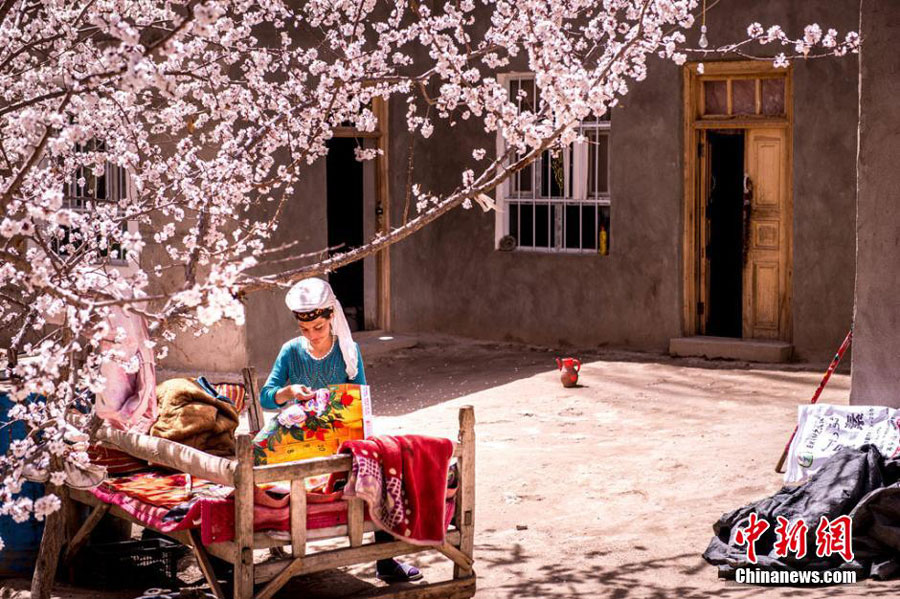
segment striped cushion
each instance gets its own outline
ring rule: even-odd
[[[87,453],[92,463],[106,467],[109,475],[122,475],[136,472],[148,469],[150,465],[145,461],[139,459],[119,450],[97,444],[89,446]]]
[[[228,398],[234,403],[235,407],[239,413],[244,411],[246,408],[245,397],[246,393],[243,385],[235,383],[222,383],[213,385],[218,393]]]

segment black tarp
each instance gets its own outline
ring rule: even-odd
[[[885,459],[875,446],[868,445],[858,449],[845,448],[834,456],[804,484],[784,487],[776,494],[723,515],[713,526],[715,535],[703,555],[710,564],[718,566],[720,577],[732,578],[736,568],[756,568],[764,570],[856,570],[858,579],[867,577],[890,578],[900,569],[900,459]],[[815,531],[822,515],[831,520],[842,515],[850,515],[852,522],[852,541],[854,560],[847,563],[839,554],[817,558]],[[798,561],[792,552],[786,557],[776,557],[774,546],[776,541],[775,524],[779,515],[793,522],[802,517],[808,527],[806,556]],[[746,545],[738,545],[735,541],[736,530],[747,527],[749,517],[754,511],[760,519],[768,521],[771,525],[756,542],[757,564],[748,561]]]

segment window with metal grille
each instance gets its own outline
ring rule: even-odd
[[[86,165],[79,166],[64,188],[64,207],[81,212],[90,212],[99,204],[115,204],[128,196],[128,176],[126,170],[114,164],[106,163],[101,173],[97,173],[93,167]],[[60,227],[62,233],[55,238],[52,245],[55,252],[65,257],[78,250],[86,239],[87,232],[69,227]],[[106,244],[95,232],[101,245],[98,254],[98,262],[107,262],[113,265],[127,265],[126,253],[118,243]],[[104,150],[102,142],[91,141],[79,146],[78,150],[85,153]],[[136,230],[136,223],[124,222],[120,225],[122,230]]]
[[[579,129],[585,140],[561,150],[546,150],[531,164],[515,173],[503,188],[498,188],[498,198],[503,209],[498,215],[497,230],[498,248],[503,237],[512,237],[516,250],[555,252],[608,254],[610,245],[609,141],[610,122],[608,113],[601,118],[582,121]],[[521,110],[534,110],[537,105],[537,92],[532,74],[503,75],[512,99],[518,102]],[[498,151],[504,151],[503,140],[498,138]]]

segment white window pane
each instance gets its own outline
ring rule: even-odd
[[[609,137],[607,133],[602,133],[597,136],[596,143],[597,156],[596,173],[597,178],[596,189],[597,193],[602,194],[609,194],[609,162],[608,143]]]
[[[596,129],[591,129],[586,132],[586,136],[587,140],[586,144],[588,148],[586,166],[585,164],[587,179],[587,192],[588,196],[594,196],[597,192],[597,164],[598,160],[597,155],[597,133]]]

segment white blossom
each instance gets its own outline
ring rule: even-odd
[[[375,159],[381,152],[378,148],[367,148],[355,147],[354,152],[356,160],[361,162]]]
[[[422,135],[426,139],[430,137],[434,129],[433,125],[431,121],[427,119],[425,119],[421,126],[420,130]]]
[[[66,447],[64,442],[60,439],[52,439],[48,444],[48,450],[52,455],[57,456],[62,456],[65,452]]]
[[[817,44],[822,38],[822,30],[818,24],[807,25],[804,29],[804,39],[807,44],[811,46]]]
[[[30,444],[27,440],[13,440],[10,444],[10,451],[14,458],[23,458],[28,452]]]
[[[61,501],[54,493],[49,495],[46,495],[36,500],[33,507],[35,517],[39,522],[54,512],[61,507]]]

